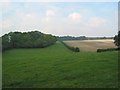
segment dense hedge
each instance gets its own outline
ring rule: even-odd
[[[105,49],[97,49],[97,52],[101,52],[110,51],[116,51],[120,50],[120,48],[109,48]]]
[[[115,35],[114,40],[115,45],[119,47],[120,49],[120,31],[118,31],[118,35]]]
[[[62,41],[59,41],[69,49],[75,52],[80,52],[80,49],[77,47],[72,47],[68,45]]]
[[[56,38],[56,37],[49,34],[44,34],[40,32],[36,31],[33,31],[29,32],[23,32],[25,33],[17,32],[11,32],[2,36],[2,51],[12,48],[42,48],[46,47],[55,43],[57,39]]]

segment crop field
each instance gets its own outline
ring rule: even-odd
[[[100,49],[111,48],[115,48],[116,47],[114,43],[114,40],[110,39],[105,39],[107,40],[77,40],[63,41],[68,45],[73,47],[77,47],[82,51],[91,51],[89,52],[93,51],[94,52],[98,50],[96,49]]]
[[[94,52],[78,52],[80,53],[73,52],[68,49],[62,44],[58,42],[54,45],[50,46],[46,48],[26,49],[13,49],[3,52],[2,59],[2,84],[3,88],[117,88],[118,86],[118,53],[117,51],[107,52],[98,53]],[[110,45],[110,42],[106,42]],[[89,43],[91,42],[87,42],[85,43]]]

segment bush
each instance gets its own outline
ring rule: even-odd
[[[80,49],[77,47],[73,47],[69,46],[62,41],[60,41],[61,43],[69,49],[75,52],[80,52]]]
[[[78,47],[76,47],[75,50],[77,52],[79,52],[80,51]]]
[[[116,51],[120,50],[120,48],[109,48],[105,49],[97,49],[97,52],[101,52],[110,51]]]

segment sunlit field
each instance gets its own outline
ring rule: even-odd
[[[102,49],[111,48],[115,48],[116,47],[114,43],[114,40],[110,39],[106,39],[104,40],[75,40],[63,41],[68,45],[74,47],[80,47],[78,48],[82,51],[94,51],[94,52],[98,50],[96,49]]]

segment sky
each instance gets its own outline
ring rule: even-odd
[[[89,1],[83,2],[79,2],[76,0],[75,1],[77,2],[64,2],[65,0],[61,2],[54,2],[56,1],[50,2],[42,2],[44,1],[39,2],[33,1],[33,0],[25,2],[22,1],[18,2],[7,0],[3,0],[5,1],[0,2],[0,9],[1,13],[0,18],[0,28],[2,31],[0,34],[0,36],[10,32],[19,31],[21,32],[36,31],[36,30],[41,32],[44,33],[60,36],[66,36],[64,35],[75,36],[89,36],[87,37],[96,36],[114,36],[117,34],[118,30],[118,2],[87,2]],[[110,1],[112,0],[108,0]]]

